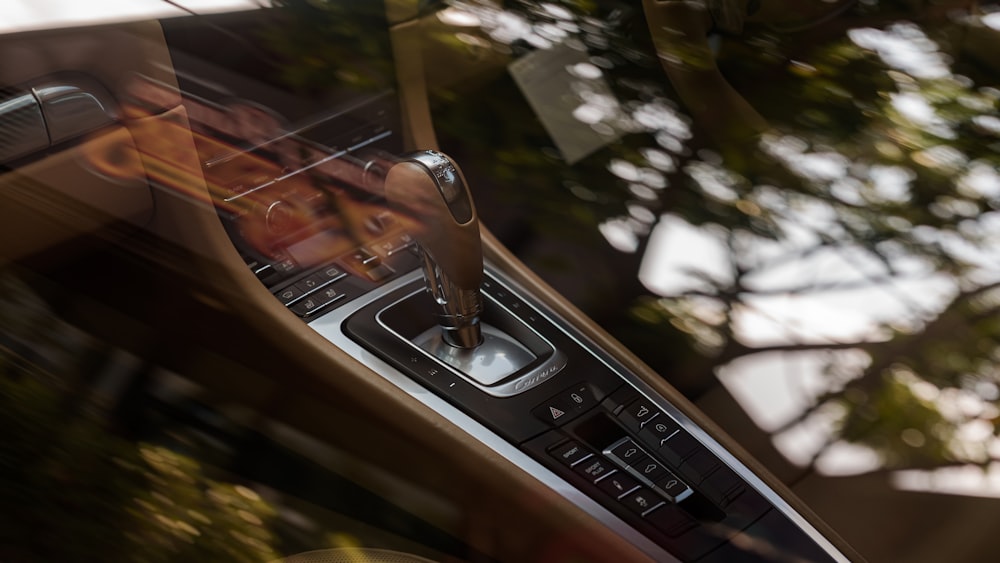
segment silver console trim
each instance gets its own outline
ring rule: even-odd
[[[443,360],[422,346],[417,342],[411,341],[392,329],[383,319],[383,313],[388,309],[404,301],[424,292],[424,288],[420,288],[404,296],[390,304],[376,314],[376,319],[379,325],[388,332],[407,344],[416,352],[439,363],[453,373],[485,393],[497,397],[511,397],[526,391],[540,384],[558,374],[565,366],[567,361],[564,353],[557,349],[542,335],[527,325],[523,327],[532,332],[547,345],[552,352],[541,364],[513,379],[490,385],[485,384],[471,377],[453,365]],[[484,295],[497,307],[508,310],[498,302],[488,295]]]
[[[308,324],[322,336],[400,389],[436,412],[567,500],[573,503],[657,561],[680,563],[675,557],[572,485],[460,410],[393,367],[349,338],[343,330],[343,325],[350,316],[387,293],[420,279],[422,274],[417,270],[330,312],[311,320]],[[632,372],[628,370],[597,345],[540,304],[523,288],[487,264],[487,272],[506,289],[516,294],[529,306],[575,342],[589,351],[603,364],[675,420],[787,517],[837,562],[850,563],[849,559],[789,504],[712,437]]]
[[[529,350],[507,334],[489,324],[480,322],[483,340],[479,346],[472,348],[464,348],[452,345],[446,341],[443,328],[439,326],[432,327],[411,341],[419,347],[482,385],[491,386],[503,381],[537,360],[536,356]]]

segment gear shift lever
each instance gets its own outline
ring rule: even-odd
[[[411,233],[419,243],[423,253],[425,277],[429,290],[439,307],[437,319],[443,330],[442,339],[451,346],[463,349],[477,348],[483,341],[480,319],[483,307],[480,289],[483,279],[483,259],[478,218],[464,176],[451,159],[438,151],[422,151],[405,156],[389,169],[385,177],[386,198],[412,220]]]
[[[422,249],[426,287],[437,303],[437,327],[432,327],[410,339],[411,343],[457,371],[487,393],[497,396],[512,396],[550,378],[565,366],[565,355],[544,343],[510,313],[498,308],[491,309],[493,325],[481,322],[483,299],[480,288],[484,279],[483,258],[478,219],[464,176],[452,160],[440,152],[423,151],[364,165],[364,172],[384,179],[384,193]],[[524,342],[536,343],[529,348]]]

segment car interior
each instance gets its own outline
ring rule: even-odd
[[[624,345],[611,318],[634,290],[638,257],[609,248],[599,232],[575,232],[573,219],[547,225],[570,236],[553,236],[524,219],[549,197],[505,146],[497,101],[518,106],[561,156],[532,155],[572,165],[621,140],[620,134],[562,118],[560,93],[570,86],[557,69],[586,70],[580,49],[546,49],[528,40],[495,50],[460,18],[473,14],[494,24],[494,36],[512,25],[501,12],[435,1],[275,0],[269,3],[157,2],[148,14],[114,13],[86,22],[56,11],[0,34],[0,364],[0,474],[0,560],[21,561],[598,561],[890,561],[902,543],[939,529],[924,507],[947,508],[963,518],[996,510],[912,501],[912,510],[879,508],[880,499],[838,489],[837,479],[800,471],[779,453],[724,387],[678,377]],[[595,4],[628,24],[654,51],[663,39],[657,30],[702,37],[653,2]],[[733,116],[725,125],[706,123],[707,138],[738,139],[761,123],[753,110],[710,94],[693,119]],[[712,79],[687,78],[663,56],[644,67],[690,104]],[[558,22],[564,4],[510,3]],[[732,6],[747,2],[707,2],[718,27]],[[479,164],[492,159],[514,171],[502,178]],[[575,267],[545,270],[553,254]],[[894,519],[883,534],[871,529],[887,516]],[[470,132],[453,124],[481,123]]]

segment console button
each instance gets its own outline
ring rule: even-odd
[[[688,530],[696,526],[697,522],[682,509],[674,505],[666,504],[648,513],[645,518],[648,522],[669,537],[676,537]]]
[[[292,311],[303,317],[311,315],[327,305],[346,297],[346,294],[342,293],[336,288],[332,286],[327,287],[307,296],[291,306]]]
[[[626,495],[619,501],[630,510],[641,516],[651,512],[666,502],[654,492],[641,486],[640,488]]]
[[[749,525],[771,509],[771,503],[751,488],[739,488],[740,492],[725,508],[725,518],[722,524],[735,529],[742,529]]]
[[[660,456],[675,467],[680,465],[684,460],[698,449],[702,447],[700,443],[692,437],[686,431],[682,430],[661,445],[658,451]]]
[[[571,466],[593,455],[592,453],[576,442],[572,441],[555,448],[551,451],[551,455],[566,465]]]
[[[699,483],[716,470],[721,464],[717,457],[702,446],[699,446],[698,450],[685,460],[679,468],[682,474],[695,483]]]
[[[398,236],[378,243],[375,247],[376,251],[387,257],[392,256],[415,245],[415,239],[413,239],[411,235],[405,233]]]
[[[709,499],[724,508],[745,491],[745,486],[742,480],[734,471],[727,467],[722,466],[706,478],[701,484],[701,489]]]
[[[389,228],[396,223],[395,217],[389,212],[383,211],[367,218],[364,222],[364,226],[369,233],[376,236],[383,234]]]
[[[558,425],[573,418],[575,413],[568,406],[557,400],[550,400],[532,410],[532,414],[540,420],[546,423],[554,425]]]
[[[637,461],[629,468],[641,477],[653,483],[667,475],[667,470],[663,467],[661,463],[647,456],[645,456]]]
[[[625,406],[636,400],[639,396],[637,391],[629,385],[625,385],[603,400],[603,406],[617,416]]]
[[[345,260],[352,266],[361,270],[368,270],[377,266],[382,263],[380,257],[374,254],[364,247],[360,247],[346,257]]]
[[[284,257],[279,257],[278,261],[272,263],[272,266],[275,271],[282,273],[287,274],[294,271],[299,266],[296,262],[290,258]]]
[[[675,502],[680,502],[692,494],[691,489],[675,475],[665,469],[664,475],[655,481],[654,485],[657,490],[662,493]]]
[[[253,271],[258,280],[266,284],[277,272],[269,263],[259,267],[256,262],[253,264],[248,264]]]
[[[306,277],[293,286],[303,293],[308,293],[320,287],[329,281],[329,280],[317,273]]]
[[[313,313],[320,308],[323,304],[319,299],[312,297],[308,297],[303,299],[291,307],[292,311],[301,316],[307,316]]]
[[[524,314],[529,312],[529,310],[523,302],[518,297],[515,293],[509,292],[501,288],[498,288],[492,292],[492,296],[501,304],[505,307],[511,310],[514,315],[520,317]]]
[[[395,273],[393,269],[382,263],[382,259],[365,247],[359,247],[353,252],[344,257],[343,260],[350,268],[353,268],[363,273],[373,282],[380,282]]]
[[[612,465],[606,459],[597,456],[584,460],[578,464],[574,465],[574,470],[592,482],[615,471]]]
[[[596,483],[599,488],[616,499],[618,499],[636,489],[639,485],[638,481],[626,473],[620,471],[607,476]]]
[[[567,405],[556,399],[552,399],[535,408],[532,412],[535,417],[549,424],[559,425],[575,417],[576,413]]]
[[[295,286],[290,286],[278,291],[275,295],[283,304],[287,305],[299,297],[303,295],[303,292]]]
[[[387,265],[383,264],[378,264],[364,272],[370,280],[374,282],[380,282],[393,275],[395,271]]]
[[[639,434],[640,439],[645,443],[655,448],[662,446],[665,442],[673,437],[680,432],[680,425],[668,416],[662,414],[643,427]]]
[[[573,419],[598,404],[594,395],[587,384],[581,384],[569,388],[551,398],[531,411],[535,417],[549,424],[560,425]]]
[[[317,275],[326,280],[330,281],[334,281],[346,276],[346,273],[342,271],[342,270],[335,266],[328,266],[318,271]]]
[[[650,421],[659,414],[659,410],[646,399],[640,399],[628,405],[627,405],[620,415],[622,422],[632,431],[637,432],[642,429],[644,425]]]
[[[648,458],[635,442],[628,438],[625,438],[613,444],[605,452],[610,456],[618,461],[624,466],[632,466],[634,463],[643,458]]]
[[[319,299],[322,303],[324,305],[331,303],[345,297],[345,294],[339,291],[335,286],[331,285],[322,289],[313,295],[314,298]]]
[[[557,396],[562,400],[564,404],[571,406],[574,410],[582,412],[588,410],[596,405],[597,402],[592,391],[589,386],[585,384],[581,384],[570,388],[564,391]]]

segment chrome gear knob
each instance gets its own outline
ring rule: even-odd
[[[463,349],[475,348],[484,342],[479,318],[484,307],[480,288],[483,281],[483,257],[478,217],[465,179],[460,169],[448,156],[436,151],[421,151],[405,155],[389,168],[384,177],[385,197],[398,212],[419,244],[424,260],[424,273],[428,290],[438,304],[437,322],[443,329],[442,338],[448,345]]]

